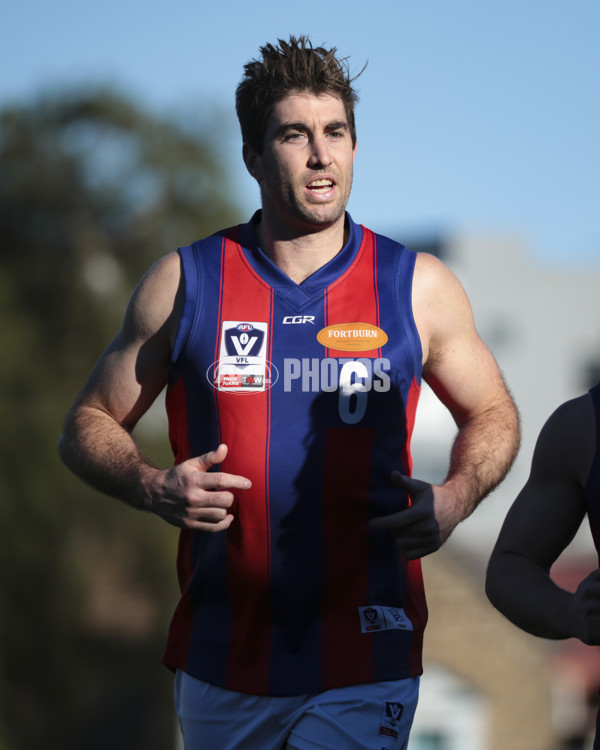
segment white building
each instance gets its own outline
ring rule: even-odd
[[[508,478],[454,533],[443,552],[469,559],[482,586],[475,586],[475,595],[484,598],[483,583],[486,563],[507,510],[527,478],[535,441],[544,421],[560,403],[583,393],[600,378],[600,263],[589,267],[570,267],[568,246],[561,267],[541,264],[516,238],[465,234],[438,246],[409,246],[438,253],[459,277],[471,301],[478,331],[496,357],[521,413],[523,435],[521,452]],[[534,748],[542,745],[523,744],[515,735],[500,743],[493,712],[508,714],[493,703],[493,699],[437,663],[426,662],[421,697],[409,750],[488,750],[495,747]],[[455,427],[447,412],[424,385],[413,440],[414,476],[436,483],[442,480],[448,465],[448,455]],[[574,700],[572,710],[566,712],[564,699],[558,702],[548,697],[551,724],[565,724],[586,707]],[[568,552],[593,551],[589,529],[584,525]],[[427,588],[427,566],[431,567],[434,598],[437,561],[434,556],[424,562]],[[545,647],[543,641],[533,639],[524,644],[525,652]],[[442,628],[462,627],[450,616]],[[560,678],[550,692],[561,694]],[[430,624],[434,642],[438,625]],[[540,689],[534,700],[545,701]],[[566,733],[557,725],[555,737]],[[489,649],[499,649],[499,643],[489,643]],[[506,639],[518,636],[507,630]],[[454,611],[451,603],[446,611]]]
[[[527,478],[532,453],[538,433],[548,416],[561,402],[579,395],[600,378],[600,253],[597,266],[570,268],[566,246],[564,266],[552,267],[536,262],[519,241],[513,237],[497,237],[465,234],[451,239],[439,248],[440,255],[460,279],[470,299],[479,333],[495,355],[521,413],[523,436],[521,451],[511,472],[505,481],[455,533],[452,540],[487,558],[508,507]],[[452,421],[425,386],[418,414],[413,443],[414,473],[415,477],[442,479],[447,466],[449,448],[455,429]]]

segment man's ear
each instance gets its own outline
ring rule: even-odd
[[[243,159],[248,171],[252,177],[261,183],[260,155],[249,145],[245,143],[243,145]]]

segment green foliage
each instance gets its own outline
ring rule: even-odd
[[[166,252],[238,220],[227,177],[217,159],[219,140],[199,125],[195,131],[154,115],[113,91],[58,93],[0,112],[0,677],[0,746],[3,750],[123,748],[166,749],[173,743],[169,674],[159,664],[163,640],[177,592],[174,567],[177,530],[97,494],[70,475],[59,462],[56,447],[64,414],[99,354],[116,331],[132,288],[147,267]],[[170,459],[164,431],[148,430],[143,438],[144,449],[163,464]]]

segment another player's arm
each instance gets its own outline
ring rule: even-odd
[[[233,516],[227,511],[233,500],[231,489],[249,487],[249,481],[242,477],[207,471],[214,465],[223,461],[227,451],[226,446],[163,471],[141,453],[132,435],[134,427],[167,383],[171,348],[178,322],[181,300],[179,255],[173,253],[162,259],[149,270],[132,295],[120,330],[101,357],[67,415],[59,447],[61,458],[74,473],[100,491],[124,501],[136,508],[147,510],[178,526],[219,531],[229,526]]]
[[[458,428],[451,452],[449,470],[443,485],[436,486],[394,473],[393,478],[396,485],[410,494],[413,504],[411,508],[372,523],[380,527],[386,526],[394,531],[400,548],[408,557],[420,557],[434,551],[445,542],[457,525],[472,513],[482,499],[503,480],[514,460],[520,443],[520,433],[518,413],[492,354],[477,334],[469,301],[458,279],[444,264],[430,254],[418,254],[413,285],[413,310],[423,347],[423,376],[438,397],[450,411]]]
[[[548,420],[540,433],[533,456],[530,475],[506,517],[489,562],[486,581],[486,592],[492,604],[517,626],[537,636],[555,639],[576,637],[586,643],[598,645],[600,641],[600,571],[595,571],[582,582],[574,594],[556,585],[550,575],[551,567],[571,541],[586,514],[586,504],[583,490],[591,462],[596,438],[591,398],[587,395],[561,405]]]

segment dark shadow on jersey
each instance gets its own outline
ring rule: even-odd
[[[320,639],[319,611],[343,613],[343,608],[353,601],[353,612],[346,613],[359,624],[357,607],[378,603],[376,579],[381,570],[398,567],[398,554],[390,532],[370,529],[367,522],[373,517],[398,511],[406,507],[407,496],[392,485],[390,474],[395,469],[406,471],[408,467],[403,466],[403,449],[407,436],[397,429],[404,421],[405,406],[398,388],[393,384],[387,392],[370,391],[364,418],[355,425],[344,424],[340,417],[339,392],[322,392],[314,398],[303,443],[304,461],[296,468],[294,485],[296,492],[281,519],[279,539],[273,539],[274,571],[281,570],[281,580],[274,581],[277,594],[273,602],[272,618],[276,628],[286,623],[282,629],[287,635],[289,650],[300,652],[308,642]],[[359,575],[375,601],[355,601]],[[370,572],[365,572],[364,562],[367,555],[370,561]]]

